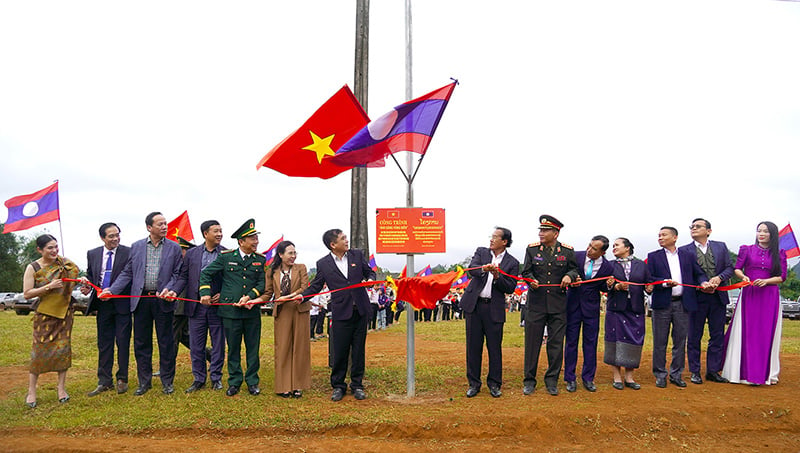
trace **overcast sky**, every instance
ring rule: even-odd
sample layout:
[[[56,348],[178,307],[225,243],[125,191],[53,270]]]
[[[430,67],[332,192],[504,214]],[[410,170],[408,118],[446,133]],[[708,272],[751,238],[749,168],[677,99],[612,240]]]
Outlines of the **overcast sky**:
[[[538,214],[551,213],[566,224],[559,239],[582,250],[594,234],[630,237],[640,258],[657,248],[656,235],[662,224],[679,228],[679,245],[690,240],[688,227],[695,216],[711,220],[714,238],[726,241],[733,251],[754,240],[757,222],[770,219],[781,227],[792,221],[800,233],[798,165],[800,133],[800,3],[768,0],[646,0],[500,1],[430,0],[413,2],[413,89],[415,97],[447,84],[451,77],[460,79],[414,184],[417,206],[446,208],[448,253],[417,256],[416,267],[458,262],[487,242],[495,224],[511,228],[515,240],[510,252],[522,260],[526,243],[537,241]],[[255,165],[266,152],[297,128],[343,84],[353,84],[355,1],[52,1],[0,1],[0,201],[38,190],[59,179],[64,252],[83,268],[87,249],[100,245],[97,229],[106,220],[120,224],[124,245],[145,237],[144,215],[161,210],[169,220],[188,209],[197,243],[201,221],[213,218],[222,223],[226,246],[236,246],[228,236],[249,217],[255,217],[263,248],[283,234],[298,245],[299,261],[311,265],[326,252],[320,237],[327,228],[349,229],[350,171],[329,180],[288,177]],[[374,119],[405,100],[403,0],[371,1],[368,114]],[[375,246],[374,208],[405,206],[405,180],[390,159],[386,168],[369,169],[370,248]],[[378,265],[400,271],[405,256],[377,255]],[[23,233],[59,232],[56,222]]]

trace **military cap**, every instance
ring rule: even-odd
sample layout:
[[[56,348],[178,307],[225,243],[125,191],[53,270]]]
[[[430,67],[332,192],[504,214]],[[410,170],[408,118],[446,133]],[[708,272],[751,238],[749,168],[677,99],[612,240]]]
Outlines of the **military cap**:
[[[177,241],[181,248],[187,250],[192,248],[197,246],[184,238],[180,236],[177,236]]]
[[[563,223],[551,215],[544,214],[539,217],[540,224],[539,229],[554,229],[559,231],[563,227]]]
[[[237,239],[242,239],[246,237],[259,234],[259,233],[255,228],[255,224],[254,219],[249,219],[236,230],[230,238]]]

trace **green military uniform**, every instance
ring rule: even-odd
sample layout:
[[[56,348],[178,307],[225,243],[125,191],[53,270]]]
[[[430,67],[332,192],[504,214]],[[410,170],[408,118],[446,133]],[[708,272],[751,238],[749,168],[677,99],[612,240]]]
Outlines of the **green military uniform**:
[[[258,371],[260,367],[259,354],[261,327],[261,315],[259,306],[255,305],[251,308],[228,305],[220,305],[217,311],[218,316],[222,318],[228,350],[228,386],[238,388],[244,380],[249,387],[258,385],[259,381]],[[199,280],[199,297],[211,296],[211,282],[215,275],[221,273],[222,279],[219,303],[228,304],[238,302],[245,295],[254,300],[264,292],[266,257],[258,253],[253,253],[248,257],[243,258],[239,248],[221,252],[219,256],[202,271]],[[237,240],[257,233],[253,227],[252,219],[247,222],[232,236]],[[244,339],[247,369],[243,378],[241,364],[241,344]]]
[[[548,368],[543,378],[548,389],[556,387],[563,363],[563,342],[566,325],[566,290],[559,287],[540,287],[536,289],[530,286],[528,294],[525,321],[524,385],[536,387],[536,375],[544,328],[548,329],[547,351]],[[559,285],[565,275],[570,276],[573,282],[579,277],[574,249],[570,246],[556,241],[554,246],[547,247],[540,243],[532,243],[527,247],[522,272],[523,277],[537,280],[540,285],[553,284]],[[563,224],[552,216],[542,215],[540,219],[540,229],[552,229],[560,231]]]

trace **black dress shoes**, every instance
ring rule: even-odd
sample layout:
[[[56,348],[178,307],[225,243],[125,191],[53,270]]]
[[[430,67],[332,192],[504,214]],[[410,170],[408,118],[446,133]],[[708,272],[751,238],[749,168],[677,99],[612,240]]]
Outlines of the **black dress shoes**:
[[[490,386],[489,388],[491,396],[495,398],[498,398],[503,395],[502,394],[500,387],[496,387]]]
[[[226,394],[227,396],[231,397],[239,393],[240,388],[237,386],[232,385],[227,389]]]
[[[523,388],[523,394],[525,395],[529,395],[535,392],[535,384],[525,384]]]
[[[639,383],[635,382],[628,382],[626,381],[624,385],[629,388],[633,389],[634,390],[640,390],[641,387]]]
[[[661,388],[666,388],[667,384],[666,382],[666,378],[656,378],[656,387]]]
[[[698,385],[703,383],[703,381],[699,373],[692,373],[691,376],[690,381],[694,384],[698,384]]]
[[[101,393],[111,390],[113,387],[109,385],[98,385],[95,389],[87,393],[88,398],[89,397],[93,397],[98,395]]]
[[[223,386],[221,382],[222,381],[216,380],[218,381],[212,381],[212,390],[222,390]]]
[[[140,386],[135,390],[134,395],[137,396],[141,396],[148,392],[152,386],[146,385],[142,386]]]
[[[466,396],[469,398],[471,398],[475,396],[479,393],[480,389],[477,387],[470,386],[466,392]]]
[[[594,385],[593,381],[585,381],[584,379],[583,384],[584,388],[588,391],[590,392],[594,392],[597,390],[595,384]]]
[[[363,400],[367,398],[367,396],[364,390],[360,388],[358,388],[353,390],[353,394],[355,399],[358,400]]]
[[[296,389],[298,390],[293,390],[291,394],[292,398],[301,398],[302,396],[302,390]]]
[[[128,390],[128,384],[126,381],[118,380],[116,385],[116,389],[118,394],[123,394],[127,392]]]
[[[341,388],[335,388],[332,393],[331,396],[331,400],[335,402],[337,402],[343,399],[345,392],[345,390]]]
[[[575,392],[577,389],[576,381],[566,381],[566,390],[571,393]]]
[[[686,382],[681,378],[679,377],[676,378],[670,377],[669,380],[671,383],[679,387],[683,388],[687,386]]]
[[[624,385],[622,382],[614,381],[612,383],[612,387],[615,389],[619,390],[623,390],[624,389]]]
[[[170,395],[174,393],[174,386],[171,384],[168,385],[164,386],[163,385],[162,392],[165,395]]]
[[[259,389],[258,385],[248,385],[248,391],[251,395],[256,396],[260,394],[260,387]]]
[[[192,393],[203,388],[205,386],[205,382],[194,381],[191,386],[186,389],[184,393]]]
[[[557,386],[553,385],[549,386],[546,386],[547,392],[552,396],[557,396],[559,393]]]
[[[719,383],[729,383],[730,381],[726,378],[725,378],[718,373],[707,373],[706,376],[706,380]]]

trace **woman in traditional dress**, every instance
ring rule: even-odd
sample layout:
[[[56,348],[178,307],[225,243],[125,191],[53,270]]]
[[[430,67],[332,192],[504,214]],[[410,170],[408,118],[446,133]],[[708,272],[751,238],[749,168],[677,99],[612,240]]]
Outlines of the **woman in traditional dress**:
[[[71,292],[76,283],[63,282],[64,278],[76,279],[80,271],[72,261],[58,255],[59,250],[57,241],[52,235],[46,234],[36,238],[37,251],[41,254],[41,258],[33,262],[26,267],[23,280],[23,294],[26,299],[39,297],[40,301],[33,318],[33,342],[29,375],[29,387],[25,402],[31,409],[37,406],[37,382],[39,374],[54,371],[58,372],[57,394],[60,403],[65,403],[70,399],[65,388],[67,370],[71,365],[71,336],[74,309],[71,303]]]
[[[274,316],[275,394],[285,398],[301,398],[303,390],[309,388],[311,383],[310,326],[310,300],[285,300],[301,294],[310,285],[306,266],[295,262],[297,254],[294,244],[290,241],[281,241],[276,248],[276,257],[266,275],[266,284],[262,300],[268,301],[275,298]]]
[[[628,239],[621,237],[614,241],[612,251],[616,259],[612,263],[614,271],[606,282],[609,289],[605,322],[605,343],[604,362],[611,366],[613,374],[613,387],[618,390],[623,390],[625,386],[639,391],[641,385],[634,381],[633,372],[640,364],[645,334],[645,321],[644,294],[653,292],[652,285],[647,284],[651,279],[645,263],[633,256],[634,247]],[[635,285],[630,283],[639,283],[647,285]],[[622,375],[624,371],[624,384]]]
[[[735,267],[735,275],[750,285],[743,288],[726,336],[726,352],[722,375],[733,383],[743,383],[756,385],[777,383],[780,368],[779,355],[782,321],[779,290],[779,285],[787,278],[787,260],[785,251],[779,249],[779,234],[777,226],[773,222],[764,221],[757,226],[756,244],[741,246]]]

